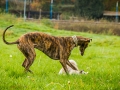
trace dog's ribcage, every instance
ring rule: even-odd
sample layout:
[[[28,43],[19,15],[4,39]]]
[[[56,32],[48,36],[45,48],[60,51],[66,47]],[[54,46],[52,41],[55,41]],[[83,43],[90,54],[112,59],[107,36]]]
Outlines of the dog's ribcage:
[[[60,55],[63,54],[65,55],[63,56],[67,56],[67,58],[69,57],[70,53],[73,48],[71,45],[72,43],[71,44],[70,40],[68,40],[69,37],[64,38],[66,37],[56,37],[42,33],[28,33],[30,34],[26,34],[23,36],[27,39],[25,40],[29,39],[29,42],[33,44],[34,46],[34,48],[38,49],[47,55],[51,58],[57,60],[61,59],[60,58]]]

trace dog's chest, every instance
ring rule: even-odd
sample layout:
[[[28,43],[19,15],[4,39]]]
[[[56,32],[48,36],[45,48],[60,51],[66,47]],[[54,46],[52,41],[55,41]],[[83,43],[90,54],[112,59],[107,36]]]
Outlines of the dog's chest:
[[[41,39],[35,41],[34,43],[34,47],[37,49],[38,49],[44,53],[48,56],[53,59],[60,59],[60,57],[59,53],[60,49],[59,45],[60,45],[58,41],[59,40],[56,40],[52,38],[42,38],[44,39],[39,40]]]

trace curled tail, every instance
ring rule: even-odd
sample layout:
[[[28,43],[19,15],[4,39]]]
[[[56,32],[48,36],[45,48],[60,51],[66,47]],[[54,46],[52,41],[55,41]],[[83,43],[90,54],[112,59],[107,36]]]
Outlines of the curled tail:
[[[12,44],[18,44],[19,42],[18,41],[12,42],[7,42],[5,39],[5,34],[6,32],[9,28],[15,26],[13,25],[12,25],[8,27],[4,30],[3,35],[3,41],[4,43],[9,45]]]

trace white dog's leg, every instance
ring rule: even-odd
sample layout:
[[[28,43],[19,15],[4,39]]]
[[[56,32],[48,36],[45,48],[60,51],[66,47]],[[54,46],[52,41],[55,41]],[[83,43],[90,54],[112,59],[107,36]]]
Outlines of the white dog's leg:
[[[69,60],[70,62],[77,70],[73,70],[72,68],[67,65],[68,71],[69,75],[70,74],[74,73],[75,75],[75,71],[77,74],[79,71],[77,64],[74,60]],[[59,72],[59,74],[65,74],[65,72],[63,68],[61,68]]]
[[[83,70],[80,71],[78,68],[77,63],[73,60],[69,60],[72,65],[77,68],[77,70],[73,70],[72,68],[67,65],[68,71],[68,72],[70,75],[75,74],[88,74],[88,72],[86,72]],[[66,74],[63,68],[61,68],[59,72],[59,74]]]

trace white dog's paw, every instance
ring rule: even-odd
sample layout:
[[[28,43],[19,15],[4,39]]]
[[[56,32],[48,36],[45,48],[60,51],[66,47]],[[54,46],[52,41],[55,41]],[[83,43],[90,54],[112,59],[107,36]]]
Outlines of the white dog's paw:
[[[86,72],[83,70],[79,72],[82,74],[88,74],[88,72]]]

